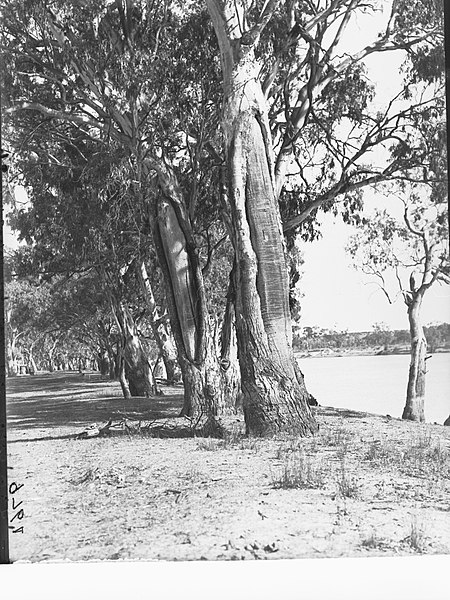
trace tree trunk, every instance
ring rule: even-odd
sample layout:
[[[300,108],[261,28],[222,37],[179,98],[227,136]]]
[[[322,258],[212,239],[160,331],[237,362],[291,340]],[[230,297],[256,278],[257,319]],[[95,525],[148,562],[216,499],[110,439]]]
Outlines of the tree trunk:
[[[131,398],[132,395],[130,390],[129,383],[126,376],[125,361],[123,349],[119,349],[117,357],[117,372],[118,370],[117,376],[119,380],[124,398],[127,399]]]
[[[410,328],[411,344],[411,358],[409,370],[409,375],[407,387],[406,403],[401,418],[414,421],[425,422],[424,408],[425,394],[426,360],[427,344],[420,317],[422,298],[419,294],[415,294],[408,307],[408,315]]]
[[[166,295],[172,330],[177,348],[178,358],[184,382],[184,402],[182,414],[199,420],[203,417],[209,420],[216,416],[234,412],[234,398],[229,397],[223,385],[218,358],[211,331],[202,274],[199,264],[196,246],[189,218],[174,174],[167,170],[158,172],[161,194],[153,205],[154,240],[159,262],[165,279]]]
[[[172,383],[181,379],[181,373],[177,358],[177,354],[174,341],[167,322],[161,319],[157,309],[156,303],[144,261],[138,261],[136,269],[141,288],[144,293],[150,314],[150,323],[155,341],[160,352],[166,371],[167,382]]]
[[[17,361],[15,355],[15,345],[8,334],[6,337],[6,345],[7,367],[7,373],[8,377],[12,377],[17,376]]]
[[[51,351],[48,351],[48,355],[47,359],[49,371],[51,373],[53,373],[55,369],[54,366],[53,355],[53,351],[49,350]]]
[[[11,323],[11,318],[12,312],[9,300],[5,299],[5,309],[4,313],[5,329],[6,356],[7,370],[8,377],[15,377],[18,371],[15,348],[16,336]]]
[[[120,357],[120,353],[119,342],[116,345],[116,352],[111,348],[110,369],[110,376],[110,380],[119,379],[120,373],[120,364],[121,360]]]
[[[123,355],[123,359],[126,377],[128,381],[130,392],[132,396],[150,396],[156,392],[156,387],[147,356],[143,349],[137,333],[134,321],[127,306],[121,300],[117,304],[117,317],[124,340]]]
[[[97,362],[99,371],[102,376],[107,376],[110,372],[110,362],[107,350],[103,348],[98,353],[98,357]]]
[[[258,77],[261,66],[255,58],[253,46],[241,44],[240,32],[246,25],[239,22],[237,11],[225,10],[221,1],[206,0],[220,44],[224,85],[224,105],[223,128],[225,139],[233,233],[233,243],[236,255],[236,327],[245,419],[247,433],[262,436],[288,430],[302,436],[317,432],[318,427],[308,405],[309,396],[302,378],[297,378],[292,347],[292,332],[290,318],[288,269],[285,258],[284,241],[276,196],[270,131],[264,98]]]
[[[236,293],[234,288],[235,272],[236,266],[234,265],[231,273],[223,322],[222,324],[220,345],[221,349],[221,358],[220,363],[223,383],[228,395],[235,399],[235,408],[241,411],[243,407],[242,400],[241,383],[238,359],[235,323],[235,305]]]
[[[29,374],[31,375],[35,375],[37,368],[35,360],[33,356],[32,349],[31,349],[27,351],[28,356],[27,357],[27,369]]]

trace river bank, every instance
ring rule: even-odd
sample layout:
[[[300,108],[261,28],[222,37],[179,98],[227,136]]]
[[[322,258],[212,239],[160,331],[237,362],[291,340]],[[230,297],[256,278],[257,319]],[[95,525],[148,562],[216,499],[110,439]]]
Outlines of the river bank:
[[[315,412],[321,429],[317,437],[304,440],[285,436],[268,440],[248,439],[236,430],[224,439],[157,437],[127,434],[110,438],[76,439],[75,435],[93,422],[106,423],[111,416],[126,413],[135,420],[173,419],[181,407],[181,388],[166,388],[162,397],[123,401],[117,384],[75,374],[24,378],[8,381],[9,447],[10,483],[24,484],[16,494],[24,506],[23,532],[10,535],[12,560],[37,562],[103,560],[248,560],[290,558],[389,556],[450,553],[450,428],[434,425],[420,425],[352,410],[318,407]]]

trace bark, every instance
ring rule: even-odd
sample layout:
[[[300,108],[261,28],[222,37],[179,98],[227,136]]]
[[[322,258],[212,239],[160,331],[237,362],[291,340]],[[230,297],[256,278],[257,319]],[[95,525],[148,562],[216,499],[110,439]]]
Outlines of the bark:
[[[423,422],[425,421],[424,407],[425,395],[426,363],[427,344],[420,318],[422,300],[422,296],[415,293],[408,307],[408,316],[410,328],[411,344],[411,357],[408,382],[407,386],[406,403],[403,411],[402,418],[408,420]]]
[[[233,243],[236,255],[236,327],[244,411],[247,433],[257,435],[270,435],[286,429],[302,436],[317,432],[317,425],[308,405],[309,396],[301,376],[297,377],[292,348],[292,334],[290,318],[288,270],[285,258],[284,242],[276,196],[270,131],[264,97],[258,78],[260,66],[255,57],[253,46],[241,43],[240,31],[247,26],[237,18],[237,11],[216,0],[206,0],[220,45],[224,83],[224,114],[222,123],[225,139],[233,233]]]
[[[123,349],[123,360],[125,371],[125,375],[129,385],[129,389],[132,396],[150,396],[156,393],[156,387],[147,356],[142,347],[136,328],[134,321],[127,306],[121,300],[117,304],[116,315],[122,334],[124,342]]]
[[[221,347],[221,358],[220,362],[223,384],[227,393],[230,397],[235,398],[235,405],[236,409],[242,410],[243,407],[242,402],[241,383],[239,366],[237,352],[237,344],[235,324],[235,305],[236,293],[234,289],[236,265],[234,265],[231,273],[223,322],[222,324],[220,345]]]
[[[166,170],[158,172],[158,178],[161,194],[153,205],[154,240],[159,262],[164,276],[167,302],[172,330],[177,348],[178,358],[183,378],[184,388],[184,402],[182,414],[198,421],[204,417],[208,419],[234,411],[234,399],[228,396],[222,381],[219,362],[211,330],[203,280],[189,217],[185,208],[181,191],[172,172]]]
[[[163,361],[166,371],[167,382],[172,383],[181,379],[181,372],[178,363],[177,354],[174,340],[167,322],[160,317],[144,261],[141,260],[137,262],[136,271],[141,288],[144,293],[149,311],[149,319],[153,335]]]

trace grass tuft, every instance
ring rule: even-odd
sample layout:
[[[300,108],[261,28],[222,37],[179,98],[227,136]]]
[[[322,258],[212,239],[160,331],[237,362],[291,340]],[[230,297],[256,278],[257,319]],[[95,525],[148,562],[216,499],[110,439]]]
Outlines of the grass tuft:
[[[328,446],[335,447],[339,449],[345,453],[350,445],[352,439],[352,435],[348,430],[341,426],[334,429],[325,431],[320,437],[321,442],[324,446]]]
[[[370,535],[361,541],[361,547],[368,549],[375,549],[379,550],[386,549],[387,545],[385,540],[377,536],[373,530]]]
[[[348,473],[346,468],[345,461],[342,459],[341,464],[340,474],[337,481],[338,489],[340,495],[345,498],[356,498],[359,494],[359,486],[358,482],[355,477],[350,477]]]
[[[413,516],[411,522],[409,535],[405,539],[411,548],[420,553],[424,552],[426,545],[426,539],[425,530],[423,524],[417,522],[417,517]]]
[[[307,456],[303,451],[287,454],[280,470],[277,475],[273,477],[272,484],[274,488],[288,489],[303,488],[318,489],[325,486],[327,474],[327,470],[323,461]]]

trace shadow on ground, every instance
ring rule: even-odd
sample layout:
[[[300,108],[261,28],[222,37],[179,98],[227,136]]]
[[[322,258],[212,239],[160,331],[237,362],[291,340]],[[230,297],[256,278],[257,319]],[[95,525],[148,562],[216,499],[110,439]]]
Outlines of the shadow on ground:
[[[166,395],[147,398],[137,397],[125,401],[116,382],[106,381],[98,374],[83,375],[78,373],[58,373],[24,376],[7,379],[7,408],[8,428],[25,430],[66,427],[71,426],[78,427],[95,422],[102,423],[112,418],[120,418],[120,414],[126,414],[129,418],[147,420],[177,416],[181,410],[183,398],[180,388],[162,388]]]

